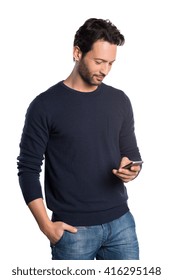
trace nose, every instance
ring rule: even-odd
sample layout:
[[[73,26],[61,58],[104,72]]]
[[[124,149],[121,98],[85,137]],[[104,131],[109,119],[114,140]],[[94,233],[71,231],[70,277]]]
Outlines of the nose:
[[[102,66],[100,70],[100,73],[105,76],[109,73],[110,69],[110,65],[106,63],[102,64]]]

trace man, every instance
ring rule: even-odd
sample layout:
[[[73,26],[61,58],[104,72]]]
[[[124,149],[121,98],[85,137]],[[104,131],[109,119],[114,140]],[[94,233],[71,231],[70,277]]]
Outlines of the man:
[[[124,184],[134,179],[140,171],[140,165],[135,166],[130,169],[122,168],[132,160],[141,160],[134,131],[134,124],[132,108],[129,99],[122,91],[102,83],[103,80],[109,72],[116,58],[117,46],[124,44],[124,37],[114,25],[108,20],[92,18],[86,21],[75,34],[74,42],[73,57],[75,64],[71,74],[65,80],[58,83],[46,91],[38,95],[32,102],[28,108],[20,146],[20,154],[18,158],[19,180],[24,198],[36,220],[41,230],[50,240],[52,251],[52,259],[74,260],[91,259],[106,260],[133,259],[139,259],[139,251],[134,219],[128,208],[127,202],[128,198],[126,188]],[[45,157],[45,193],[47,206],[52,212],[52,220],[49,219],[43,199],[39,176],[43,157]]]

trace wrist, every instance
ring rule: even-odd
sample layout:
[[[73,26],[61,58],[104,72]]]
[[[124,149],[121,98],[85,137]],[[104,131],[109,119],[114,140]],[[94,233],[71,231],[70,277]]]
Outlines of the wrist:
[[[40,224],[39,225],[40,230],[46,235],[47,235],[51,228],[53,224],[54,223],[50,220],[46,220],[48,221],[45,221]]]

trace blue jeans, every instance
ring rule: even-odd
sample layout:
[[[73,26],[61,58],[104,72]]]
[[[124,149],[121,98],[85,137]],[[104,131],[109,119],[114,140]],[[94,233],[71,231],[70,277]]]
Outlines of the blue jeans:
[[[109,223],[93,226],[77,226],[78,230],[77,233],[71,233],[65,230],[63,235],[59,241],[55,245],[51,245],[52,251],[52,260],[95,260],[93,259],[102,260],[139,260],[139,249],[137,237],[135,229],[135,222],[132,213],[128,212],[119,218]]]

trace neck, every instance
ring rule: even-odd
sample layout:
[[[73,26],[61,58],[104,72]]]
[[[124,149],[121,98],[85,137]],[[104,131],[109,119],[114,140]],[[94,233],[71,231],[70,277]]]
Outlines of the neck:
[[[77,73],[73,70],[71,74],[64,80],[64,84],[70,88],[71,88],[78,91],[83,92],[90,92],[96,90],[98,86],[92,85],[90,85],[83,80],[78,73]]]

